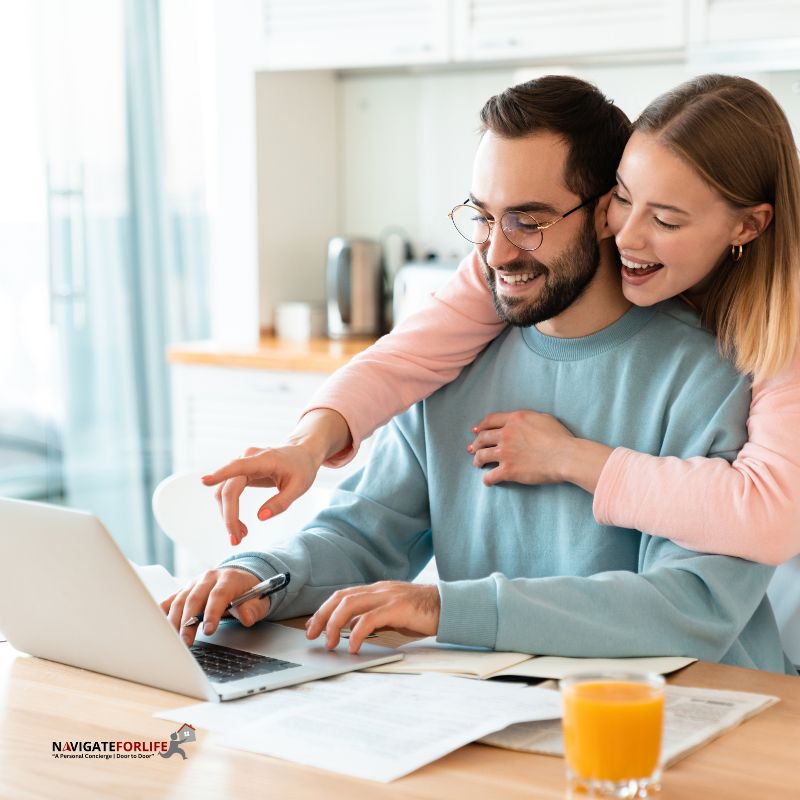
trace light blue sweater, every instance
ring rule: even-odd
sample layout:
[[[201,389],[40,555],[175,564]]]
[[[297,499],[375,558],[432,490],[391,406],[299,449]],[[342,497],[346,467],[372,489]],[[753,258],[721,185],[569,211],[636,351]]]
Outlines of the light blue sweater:
[[[368,467],[341,484],[329,506],[284,547],[265,553],[243,553],[227,561],[264,578],[287,569],[293,575],[289,589],[273,596],[270,618],[283,618],[312,613],[337,588],[389,579],[412,580],[435,553],[440,579],[440,641],[530,653],[586,657],[682,655],[781,672],[794,672],[781,650],[777,628],[765,592],[773,569],[740,559],[690,552],[665,539],[598,524],[592,514],[592,496],[570,484],[530,486],[509,483],[486,488],[466,451],[471,428],[485,413],[528,408],[553,414],[577,435],[658,455],[733,457],[745,441],[750,394],[748,383],[717,355],[713,337],[699,327],[695,316],[677,300],[648,309],[634,307],[610,327],[582,339],[549,338],[533,328],[507,330],[456,380],[380,430]]]

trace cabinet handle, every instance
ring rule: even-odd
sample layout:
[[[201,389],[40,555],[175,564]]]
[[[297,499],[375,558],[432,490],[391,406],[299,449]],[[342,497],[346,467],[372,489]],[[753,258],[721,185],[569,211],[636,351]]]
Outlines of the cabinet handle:
[[[511,47],[514,48],[519,47],[522,43],[516,38],[505,38],[501,39],[484,39],[478,43],[478,49],[498,49]]]
[[[431,43],[424,43],[422,44],[413,44],[399,45],[392,48],[391,53],[399,55],[411,55],[417,53],[429,53],[434,49]]]

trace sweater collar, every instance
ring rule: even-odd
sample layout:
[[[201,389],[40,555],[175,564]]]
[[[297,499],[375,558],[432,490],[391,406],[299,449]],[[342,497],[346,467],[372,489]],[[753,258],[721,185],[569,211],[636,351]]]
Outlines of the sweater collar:
[[[653,317],[655,313],[654,307],[646,308],[633,306],[612,324],[591,335],[575,338],[566,338],[549,336],[542,333],[534,326],[522,328],[521,332],[523,340],[531,350],[545,358],[558,361],[575,361],[589,358],[610,351],[629,339],[645,326]]]

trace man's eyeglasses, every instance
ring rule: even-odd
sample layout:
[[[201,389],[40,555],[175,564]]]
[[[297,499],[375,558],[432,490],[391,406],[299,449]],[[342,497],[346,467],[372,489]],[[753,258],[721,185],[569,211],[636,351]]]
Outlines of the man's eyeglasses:
[[[553,220],[543,223],[538,222],[531,214],[520,211],[506,211],[500,219],[500,226],[507,240],[521,250],[536,251],[542,244],[544,231],[599,198],[600,194],[585,200],[580,204]],[[481,210],[465,201],[465,203],[454,207],[448,215],[459,234],[469,242],[480,245],[488,241],[496,221],[487,219]]]

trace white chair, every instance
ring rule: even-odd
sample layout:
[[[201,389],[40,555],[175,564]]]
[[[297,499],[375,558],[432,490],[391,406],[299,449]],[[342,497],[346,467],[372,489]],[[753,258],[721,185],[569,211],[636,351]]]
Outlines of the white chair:
[[[794,665],[800,665],[800,555],[777,567],[768,589],[768,594],[780,630],[782,643],[785,652]]]
[[[285,512],[265,522],[257,520],[257,509],[277,490],[248,487],[240,497],[240,517],[248,529],[248,534],[239,546],[231,545],[214,496],[214,489],[203,486],[200,472],[174,474],[163,480],[155,490],[152,501],[153,510],[158,524],[176,546],[175,571],[177,576],[190,577],[211,567],[233,554],[250,550],[266,550],[300,530],[315,514],[329,503],[333,490],[313,487]]]

